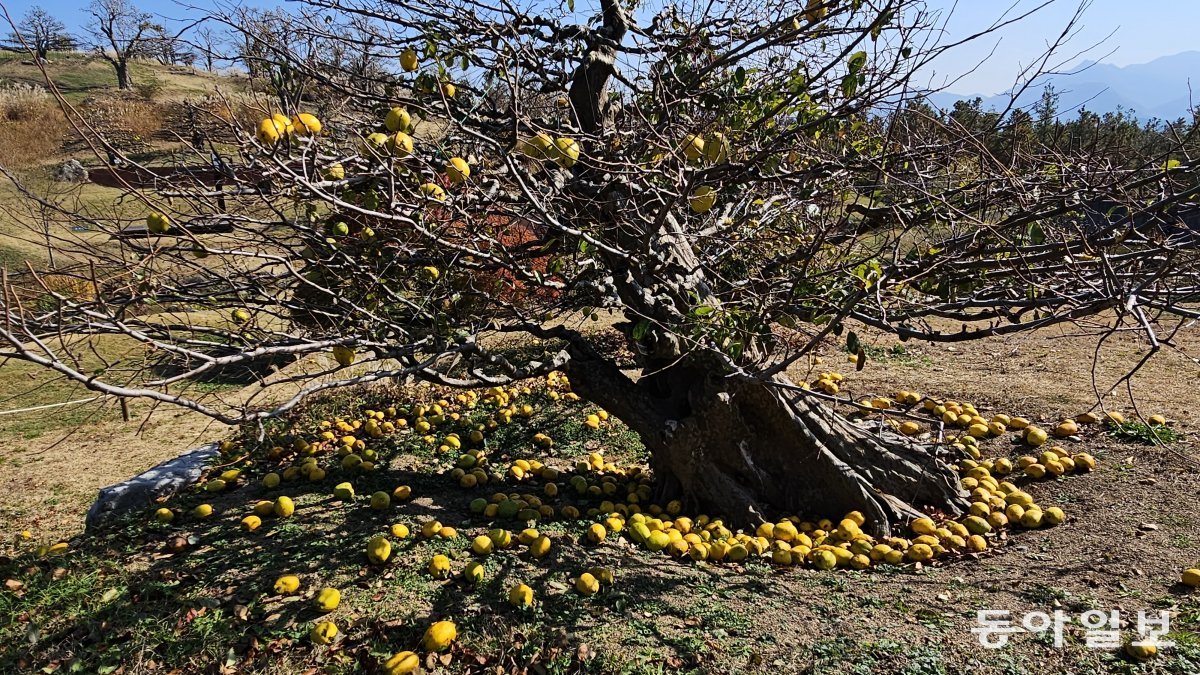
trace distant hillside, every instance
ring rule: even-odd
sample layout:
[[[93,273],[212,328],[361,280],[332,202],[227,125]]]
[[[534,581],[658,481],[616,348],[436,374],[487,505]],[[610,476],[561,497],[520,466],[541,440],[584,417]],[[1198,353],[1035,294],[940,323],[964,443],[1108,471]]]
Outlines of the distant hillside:
[[[1187,115],[1192,104],[1190,86],[1194,82],[1200,85],[1200,51],[1189,51],[1156,59],[1148,63],[1119,66],[1085,61],[1071,70],[1072,74],[1049,76],[1040,80],[1019,98],[1016,105],[1028,109],[1037,102],[1046,84],[1052,84],[1060,94],[1059,113],[1072,118],[1081,106],[1098,113],[1115,112],[1119,107],[1144,120],[1155,118],[1170,120]],[[967,95],[944,92],[931,95],[928,100],[938,107],[950,109],[956,100],[982,98],[984,109],[1002,109],[1008,106],[1009,94],[988,95],[978,94]]]
[[[185,66],[166,66],[146,61],[133,61],[131,65],[134,93],[148,100],[161,101],[197,98],[213,91],[219,86],[227,90],[242,86],[237,80]],[[44,69],[69,102],[76,103],[91,95],[117,92],[115,72],[110,64],[96,56],[80,52],[53,52]],[[44,87],[44,76],[42,70],[32,63],[27,53],[0,52],[0,86],[7,84],[25,84]]]

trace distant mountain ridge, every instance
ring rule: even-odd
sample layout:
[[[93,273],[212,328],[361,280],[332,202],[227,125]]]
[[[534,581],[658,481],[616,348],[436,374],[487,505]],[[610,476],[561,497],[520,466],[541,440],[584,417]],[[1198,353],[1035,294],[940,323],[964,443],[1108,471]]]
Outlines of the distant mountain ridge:
[[[1058,113],[1067,118],[1074,117],[1081,106],[1095,113],[1115,112],[1119,107],[1143,120],[1154,118],[1173,120],[1187,115],[1191,105],[1200,104],[1200,91],[1195,92],[1195,100],[1189,86],[1200,86],[1200,51],[1189,51],[1158,58],[1147,63],[1122,66],[1085,61],[1071,69],[1071,74],[1048,76],[1040,79],[1019,97],[1017,105],[1028,110],[1039,100],[1046,85],[1051,83],[1060,94]],[[949,110],[957,100],[983,98],[983,109],[1001,110],[1009,105],[1009,94],[991,95],[974,94],[968,95],[940,92],[927,97],[931,104]]]

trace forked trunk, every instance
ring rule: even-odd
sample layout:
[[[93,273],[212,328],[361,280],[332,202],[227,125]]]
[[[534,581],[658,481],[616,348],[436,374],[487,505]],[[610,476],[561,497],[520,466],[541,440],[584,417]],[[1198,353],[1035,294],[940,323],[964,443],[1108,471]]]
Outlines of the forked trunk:
[[[571,382],[578,393],[615,414],[639,433],[649,450],[662,501],[678,498],[708,514],[720,514],[743,528],[788,515],[837,518],[856,509],[867,518],[866,530],[877,535],[889,535],[893,525],[924,515],[922,509],[933,508],[956,516],[970,505],[952,468],[923,447],[895,434],[880,435],[852,423],[826,405],[775,385],[791,385],[785,378],[766,383],[755,379],[693,377],[686,391],[673,391],[667,396],[656,395],[607,364],[592,362],[570,369]],[[687,378],[670,378],[678,385]]]

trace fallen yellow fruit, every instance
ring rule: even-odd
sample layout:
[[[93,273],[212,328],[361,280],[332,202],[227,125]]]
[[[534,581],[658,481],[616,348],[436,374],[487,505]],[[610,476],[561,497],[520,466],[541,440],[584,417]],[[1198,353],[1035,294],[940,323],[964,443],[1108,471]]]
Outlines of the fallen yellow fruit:
[[[1183,570],[1182,577],[1182,583],[1192,588],[1200,587],[1200,569],[1194,568]]]
[[[1065,521],[1065,515],[1061,508],[1052,506],[1045,509],[1043,513],[1042,522],[1051,526],[1059,525]]]
[[[812,552],[812,560],[814,567],[820,570],[830,570],[837,566],[837,557],[831,550],[825,549],[820,549]]]
[[[588,528],[587,537],[590,542],[597,544],[603,542],[607,535],[607,531],[603,524],[595,523]]]
[[[316,609],[322,612],[331,612],[337,609],[340,603],[340,591],[334,588],[324,588],[314,597],[314,605]]]
[[[917,534],[922,535],[932,535],[936,533],[936,526],[932,520],[933,519],[923,517],[914,520],[910,525],[910,529]]]
[[[476,561],[467,564],[463,572],[463,577],[466,582],[473,584],[477,584],[483,581],[485,573],[485,569],[483,565]]]
[[[1153,643],[1146,642],[1140,643],[1129,642],[1125,646],[1125,652],[1132,658],[1138,661],[1146,661],[1151,659],[1157,655],[1157,646]]]
[[[905,557],[911,562],[928,562],[933,559],[934,555],[932,548],[926,544],[915,544],[907,550]]]
[[[299,589],[300,583],[300,579],[294,575],[283,575],[276,580],[273,587],[276,593],[282,595],[289,595],[294,593]]]
[[[355,497],[355,492],[351,483],[347,482],[338,483],[334,488],[334,496],[341,500],[352,501]]]
[[[335,624],[330,621],[321,621],[316,624],[310,632],[310,638],[315,644],[326,645],[330,644],[336,636],[338,631]]]
[[[578,592],[586,596],[594,594],[600,590],[599,582],[592,573],[584,572],[577,578],[575,586]]]
[[[1057,425],[1054,430],[1054,436],[1057,438],[1065,438],[1077,434],[1079,430],[1078,424],[1072,420],[1064,420]]]
[[[533,590],[523,582],[511,588],[508,594],[508,600],[510,604],[519,607],[530,607],[533,603]]]
[[[293,515],[295,508],[293,500],[289,497],[285,495],[277,498],[274,503],[272,510],[277,517],[286,518]]]
[[[494,544],[491,538],[486,535],[481,535],[474,538],[472,542],[472,551],[479,555],[488,555],[493,552]]]
[[[1042,524],[1043,512],[1040,508],[1030,507],[1025,510],[1020,519],[1021,526],[1031,529],[1036,529]]]
[[[1025,428],[1024,438],[1025,442],[1031,446],[1036,447],[1040,446],[1047,442],[1048,436],[1047,431],[1035,426],[1029,426]]]
[[[390,506],[390,497],[387,492],[382,491],[378,491],[373,493],[370,500],[370,507],[375,510],[387,510]]]
[[[367,546],[367,555],[370,562],[376,564],[381,564],[386,562],[389,558],[391,554],[391,547],[390,543],[384,535],[376,535],[369,540]]]
[[[545,535],[541,535],[529,545],[529,549],[532,556],[536,558],[542,558],[549,552],[551,545],[549,537]]]
[[[457,635],[456,627],[454,623],[450,621],[440,621],[433,624],[428,628],[423,637],[422,644],[426,650],[439,652],[447,649],[452,642],[456,639]]]
[[[433,557],[429,565],[428,570],[433,577],[439,579],[444,579],[450,577],[451,569],[449,558],[444,555],[438,554]]]
[[[414,652],[408,651],[402,651],[391,656],[383,665],[383,669],[384,675],[409,675],[416,672],[420,666],[420,659]]]

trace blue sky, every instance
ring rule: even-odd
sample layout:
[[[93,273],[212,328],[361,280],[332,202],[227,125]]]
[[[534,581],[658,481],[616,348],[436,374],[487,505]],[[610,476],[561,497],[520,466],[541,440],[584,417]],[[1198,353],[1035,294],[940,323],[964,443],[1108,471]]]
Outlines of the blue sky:
[[[1072,64],[1085,59],[1122,66],[1147,62],[1159,57],[1200,48],[1195,36],[1200,20],[1200,0],[1093,0],[1082,21],[1083,28],[1063,54],[1072,55],[1114,34],[1091,52],[1071,60]],[[961,74],[979,63],[978,68],[950,88],[957,93],[994,94],[1008,89],[1019,72],[1018,63],[1029,64],[1058,36],[1069,21],[1078,4],[1078,0],[1059,0],[1025,21],[959,49],[950,61],[937,65],[938,73],[932,77],[935,83],[945,81],[946,76]],[[1015,6],[1010,15],[1017,15],[1043,4],[1042,0],[928,0],[929,8],[941,10],[949,37],[969,35],[985,28]]]
[[[1157,57],[1198,48],[1194,35],[1200,23],[1200,0],[1093,0],[1083,22],[1084,26],[1066,53],[1072,54],[1096,43],[1115,31],[1105,44],[1071,62],[1085,58],[1118,65],[1147,62]],[[1058,0],[1028,20],[958,50],[929,73],[932,83],[942,84],[973,70],[949,87],[954,92],[991,94],[1006,90],[1020,70],[1018,64],[1031,62],[1062,29],[1073,13],[1078,0]],[[931,9],[941,11],[948,38],[961,37],[984,28],[1009,11],[1016,15],[1042,4],[1045,0],[927,0]],[[0,0],[14,18],[18,19],[32,5],[42,5],[74,30],[85,20],[84,8],[89,0]],[[133,0],[142,9],[170,18],[183,18],[191,13],[172,0]],[[257,0],[251,4],[272,5],[271,0]],[[204,5],[204,0],[195,0],[187,4]]]

